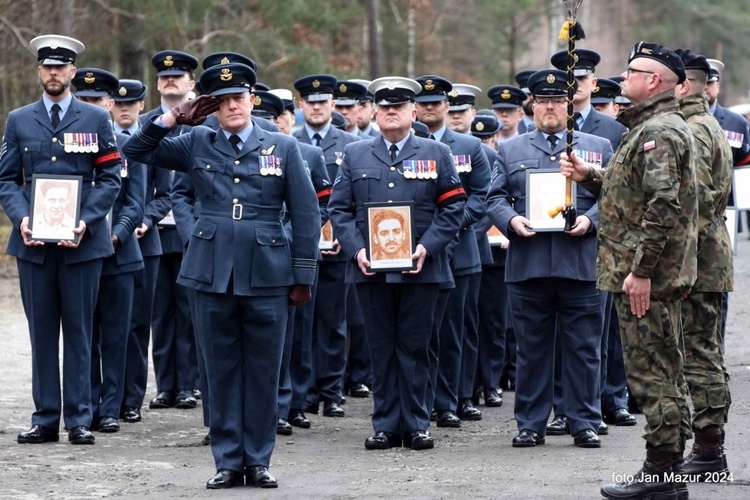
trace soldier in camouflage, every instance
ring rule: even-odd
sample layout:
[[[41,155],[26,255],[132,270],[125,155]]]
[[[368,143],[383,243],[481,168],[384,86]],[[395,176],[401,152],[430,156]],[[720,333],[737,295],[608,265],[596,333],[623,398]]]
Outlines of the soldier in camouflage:
[[[692,428],[695,435],[694,446],[683,467],[683,472],[700,481],[722,477],[728,479],[729,472],[723,449],[724,427],[731,400],[728,384],[729,376],[724,362],[722,344],[720,338],[722,293],[733,290],[733,252],[724,216],[731,187],[733,158],[731,149],[719,124],[710,113],[707,99],[704,92],[710,68],[706,58],[688,49],[676,50],[686,68],[687,80],[676,87],[676,94],[680,101],[680,107],[693,134],[696,150],[695,163],[698,182],[698,230],[697,279],[690,294],[682,302],[684,346],[684,371],[694,409]]]
[[[597,280],[599,289],[612,292],[619,320],[629,385],[646,418],[643,436],[646,440],[646,459],[641,470],[627,481],[602,487],[601,492],[605,498],[679,498],[672,474],[672,463],[681,460],[684,447],[680,431],[689,432],[689,415],[684,388],[680,298],[690,291],[696,279],[697,255],[697,185],[695,172],[693,139],[674,93],[675,86],[685,80],[684,64],[673,51],[659,44],[640,42],[631,51],[627,72],[623,73],[622,93],[635,104],[617,118],[631,130],[624,137],[606,170],[595,169],[576,157],[561,159],[561,171],[591,191],[600,194],[599,209]],[[687,490],[683,482],[679,497],[686,497]]]

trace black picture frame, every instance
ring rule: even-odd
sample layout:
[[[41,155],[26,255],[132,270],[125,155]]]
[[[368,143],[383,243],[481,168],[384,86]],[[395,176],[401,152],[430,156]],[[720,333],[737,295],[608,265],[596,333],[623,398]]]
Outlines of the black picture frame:
[[[416,246],[414,232],[414,205],[412,201],[407,202],[387,202],[365,203],[364,207],[366,211],[365,224],[366,232],[365,237],[367,257],[370,262],[369,270],[373,272],[398,272],[416,269],[416,264],[411,258]],[[383,244],[378,237],[379,227],[381,232],[389,232],[389,237],[398,240]],[[387,224],[391,224],[390,229]]]
[[[530,221],[533,232],[551,232],[564,231],[565,222],[562,213],[562,208],[565,198],[565,178],[559,169],[526,169],[526,218]],[[571,195],[575,205],[576,193],[576,184],[572,183]]]
[[[80,217],[82,189],[83,180],[82,176],[43,174],[33,174],[32,181],[29,223],[29,227],[32,231],[32,240],[45,242],[56,243],[63,241],[78,242],[79,236],[72,230],[78,227]]]

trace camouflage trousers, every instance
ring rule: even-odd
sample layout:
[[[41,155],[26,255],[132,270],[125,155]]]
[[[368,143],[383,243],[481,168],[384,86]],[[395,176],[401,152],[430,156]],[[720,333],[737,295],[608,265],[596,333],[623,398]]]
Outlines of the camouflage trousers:
[[[683,373],[683,367],[680,300],[651,300],[649,309],[642,319],[631,313],[629,297],[622,293],[614,293],[613,297],[618,316],[628,384],[646,419],[642,435],[650,446],[660,451],[681,452],[682,435],[690,439],[690,412],[687,404],[686,385]]]
[[[683,325],[684,349],[684,373],[694,412],[692,426],[694,430],[699,431],[706,429],[706,433],[717,434],[723,430],[727,417],[731,399],[728,383],[729,377],[724,360],[720,336],[722,317],[722,292],[698,292],[690,295],[681,305]]]

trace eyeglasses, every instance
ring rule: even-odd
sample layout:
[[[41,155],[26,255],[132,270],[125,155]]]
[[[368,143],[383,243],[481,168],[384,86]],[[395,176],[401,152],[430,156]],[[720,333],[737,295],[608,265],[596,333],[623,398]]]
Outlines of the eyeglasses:
[[[651,74],[655,74],[655,72],[654,72],[628,67],[626,71],[626,72],[628,79],[631,75],[631,73],[638,73]]]
[[[549,98],[537,98],[533,99],[535,103],[541,106],[548,106],[549,104],[556,105],[562,105],[567,103],[567,99],[563,97]]]

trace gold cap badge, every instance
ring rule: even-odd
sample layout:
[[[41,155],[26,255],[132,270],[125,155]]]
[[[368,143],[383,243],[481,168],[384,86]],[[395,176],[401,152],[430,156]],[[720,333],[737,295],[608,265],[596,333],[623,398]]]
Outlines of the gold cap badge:
[[[598,93],[600,92],[600,88],[601,87],[597,86],[593,89],[592,93]]]
[[[123,97],[127,95],[127,89],[124,87],[120,87],[118,91],[118,94]]]
[[[259,96],[255,96],[254,103],[255,106],[260,106],[258,105],[262,104],[262,98]]]
[[[222,64],[228,64],[230,63],[230,59],[226,56],[222,58],[220,62]]]
[[[455,99],[456,98],[459,96],[459,92],[458,91],[454,89],[448,94]]]
[[[509,90],[508,89],[504,89],[501,94],[501,98],[505,100],[507,100],[511,98],[511,94]]]
[[[425,90],[430,91],[434,90],[435,89],[435,85],[432,79],[427,79],[424,86]]]
[[[318,79],[314,79],[312,83],[312,87],[317,89],[318,88],[320,87],[320,81]]]
[[[548,84],[552,84],[555,83],[556,79],[555,75],[551,73],[547,75],[546,80]]]
[[[223,68],[221,71],[220,80],[224,82],[227,82],[232,80],[233,76],[229,69],[230,68]]]
[[[477,131],[483,131],[485,127],[483,123],[484,122],[478,122],[475,127]]]
[[[342,94],[343,93],[347,92],[347,87],[346,85],[342,83],[339,88],[339,90]]]
[[[169,55],[167,55],[163,63],[165,67],[172,67],[174,64],[173,56]]]
[[[84,77],[84,82],[89,85],[94,83],[95,82],[95,78],[93,73],[91,72],[87,72]]]

